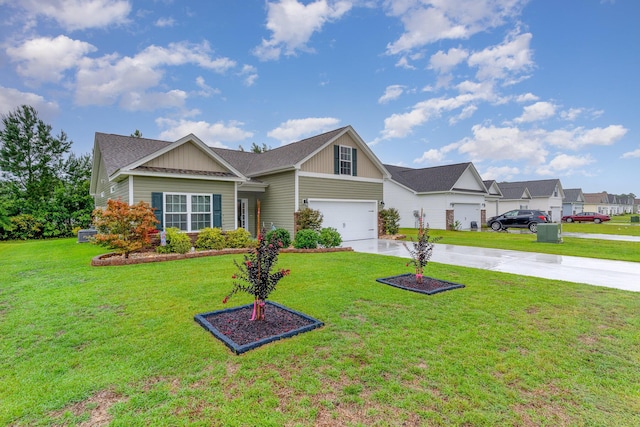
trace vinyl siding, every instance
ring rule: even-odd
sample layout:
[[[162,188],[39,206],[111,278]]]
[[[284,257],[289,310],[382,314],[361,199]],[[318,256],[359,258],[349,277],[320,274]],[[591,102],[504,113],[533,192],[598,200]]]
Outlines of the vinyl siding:
[[[101,163],[99,167],[96,189],[96,193],[94,197],[95,207],[98,208],[106,208],[107,202],[109,199],[120,200],[127,202],[129,201],[128,181],[126,179],[118,182],[109,181],[103,164]]]
[[[295,187],[295,173],[292,171],[270,175],[262,176],[259,179],[269,184],[266,192],[256,197],[261,201],[261,225],[269,230],[272,225],[278,228],[286,228],[293,236],[294,230],[294,215],[295,205],[294,201]]]
[[[172,169],[195,170],[218,172],[228,172],[228,169],[210,157],[210,154],[204,152],[198,147],[189,142],[187,142],[159,157],[155,158],[144,164],[144,166],[166,168]]]
[[[356,143],[347,133],[339,138],[332,144],[326,147],[310,159],[301,165],[301,170],[306,172],[334,174],[334,145],[348,146],[357,149],[358,158],[357,159],[357,176],[365,178],[382,179],[383,177],[382,173],[374,163]]]
[[[236,205],[237,201],[235,193],[235,184],[230,182],[171,178],[142,177],[134,176],[134,203],[144,201],[151,204],[151,192],[213,194],[222,194],[222,230],[231,230],[235,229],[236,219]]]
[[[299,205],[302,206],[302,201],[309,198],[324,199],[370,200],[383,200],[383,187],[382,182],[378,183],[336,179],[327,178],[299,177]]]

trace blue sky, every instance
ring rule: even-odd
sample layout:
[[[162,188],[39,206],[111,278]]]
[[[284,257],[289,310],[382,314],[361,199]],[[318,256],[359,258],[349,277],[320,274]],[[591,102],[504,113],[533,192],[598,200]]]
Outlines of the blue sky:
[[[639,193],[640,144],[638,115],[640,55],[640,2],[633,0],[270,0],[145,1],[119,0],[0,0],[0,111],[4,115],[24,103],[34,106],[55,131],[65,130],[78,154],[91,152],[95,131],[128,135],[139,129],[144,137],[176,140],[192,132],[209,145],[247,149],[254,143],[274,147],[350,124],[384,163],[421,167],[472,161],[484,178],[511,181],[559,178],[564,188],[582,188],[584,192]]]

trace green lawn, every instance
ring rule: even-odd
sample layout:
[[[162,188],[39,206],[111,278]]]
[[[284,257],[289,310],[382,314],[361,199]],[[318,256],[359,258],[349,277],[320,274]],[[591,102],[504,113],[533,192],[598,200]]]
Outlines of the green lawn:
[[[640,293],[511,275],[431,263],[426,270],[428,275],[463,284],[467,287],[430,296],[413,293],[377,283],[376,278],[409,272],[401,258],[353,253],[281,254],[279,266],[291,269],[291,276],[284,278],[270,299],[326,322],[322,328],[236,356],[194,321],[194,314],[223,308],[222,299],[230,289],[234,255],[119,267],[90,267],[90,259],[104,249],[68,239],[0,244],[0,425],[31,426],[83,424],[125,426],[310,426],[314,425],[537,426],[640,426],[640,348],[638,344]],[[250,303],[247,296],[238,295],[228,305]]]

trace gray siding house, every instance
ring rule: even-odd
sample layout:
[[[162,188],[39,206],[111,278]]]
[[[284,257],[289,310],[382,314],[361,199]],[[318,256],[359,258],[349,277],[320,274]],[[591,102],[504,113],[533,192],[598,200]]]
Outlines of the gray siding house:
[[[173,142],[98,133],[95,137],[91,191],[97,207],[104,207],[108,198],[119,198],[132,204],[143,200],[151,204],[163,228],[174,227],[191,232],[207,227],[219,227],[225,230],[245,228],[255,236],[259,228],[284,228],[295,234],[294,213],[305,206],[320,210],[324,216],[323,227],[335,227],[346,241],[378,237],[378,210],[383,197],[383,180],[390,175],[382,164],[351,126],[341,128],[261,153],[247,152],[209,147],[192,134]]]

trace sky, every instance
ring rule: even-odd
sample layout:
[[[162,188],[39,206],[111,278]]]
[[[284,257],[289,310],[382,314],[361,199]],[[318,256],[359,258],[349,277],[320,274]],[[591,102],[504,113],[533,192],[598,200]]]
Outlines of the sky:
[[[472,161],[483,179],[502,181],[560,179],[563,188],[580,188],[584,191],[640,195],[640,125],[639,118],[640,82],[640,1],[634,0],[217,0],[197,1],[141,0],[0,0],[0,113],[5,116],[23,104],[32,105],[56,135],[63,130],[73,142],[72,151],[79,155],[92,152],[95,132],[129,135],[139,129],[144,137],[172,141],[192,133],[210,146],[249,150],[253,143],[273,148],[350,124],[383,163],[418,168]]]

